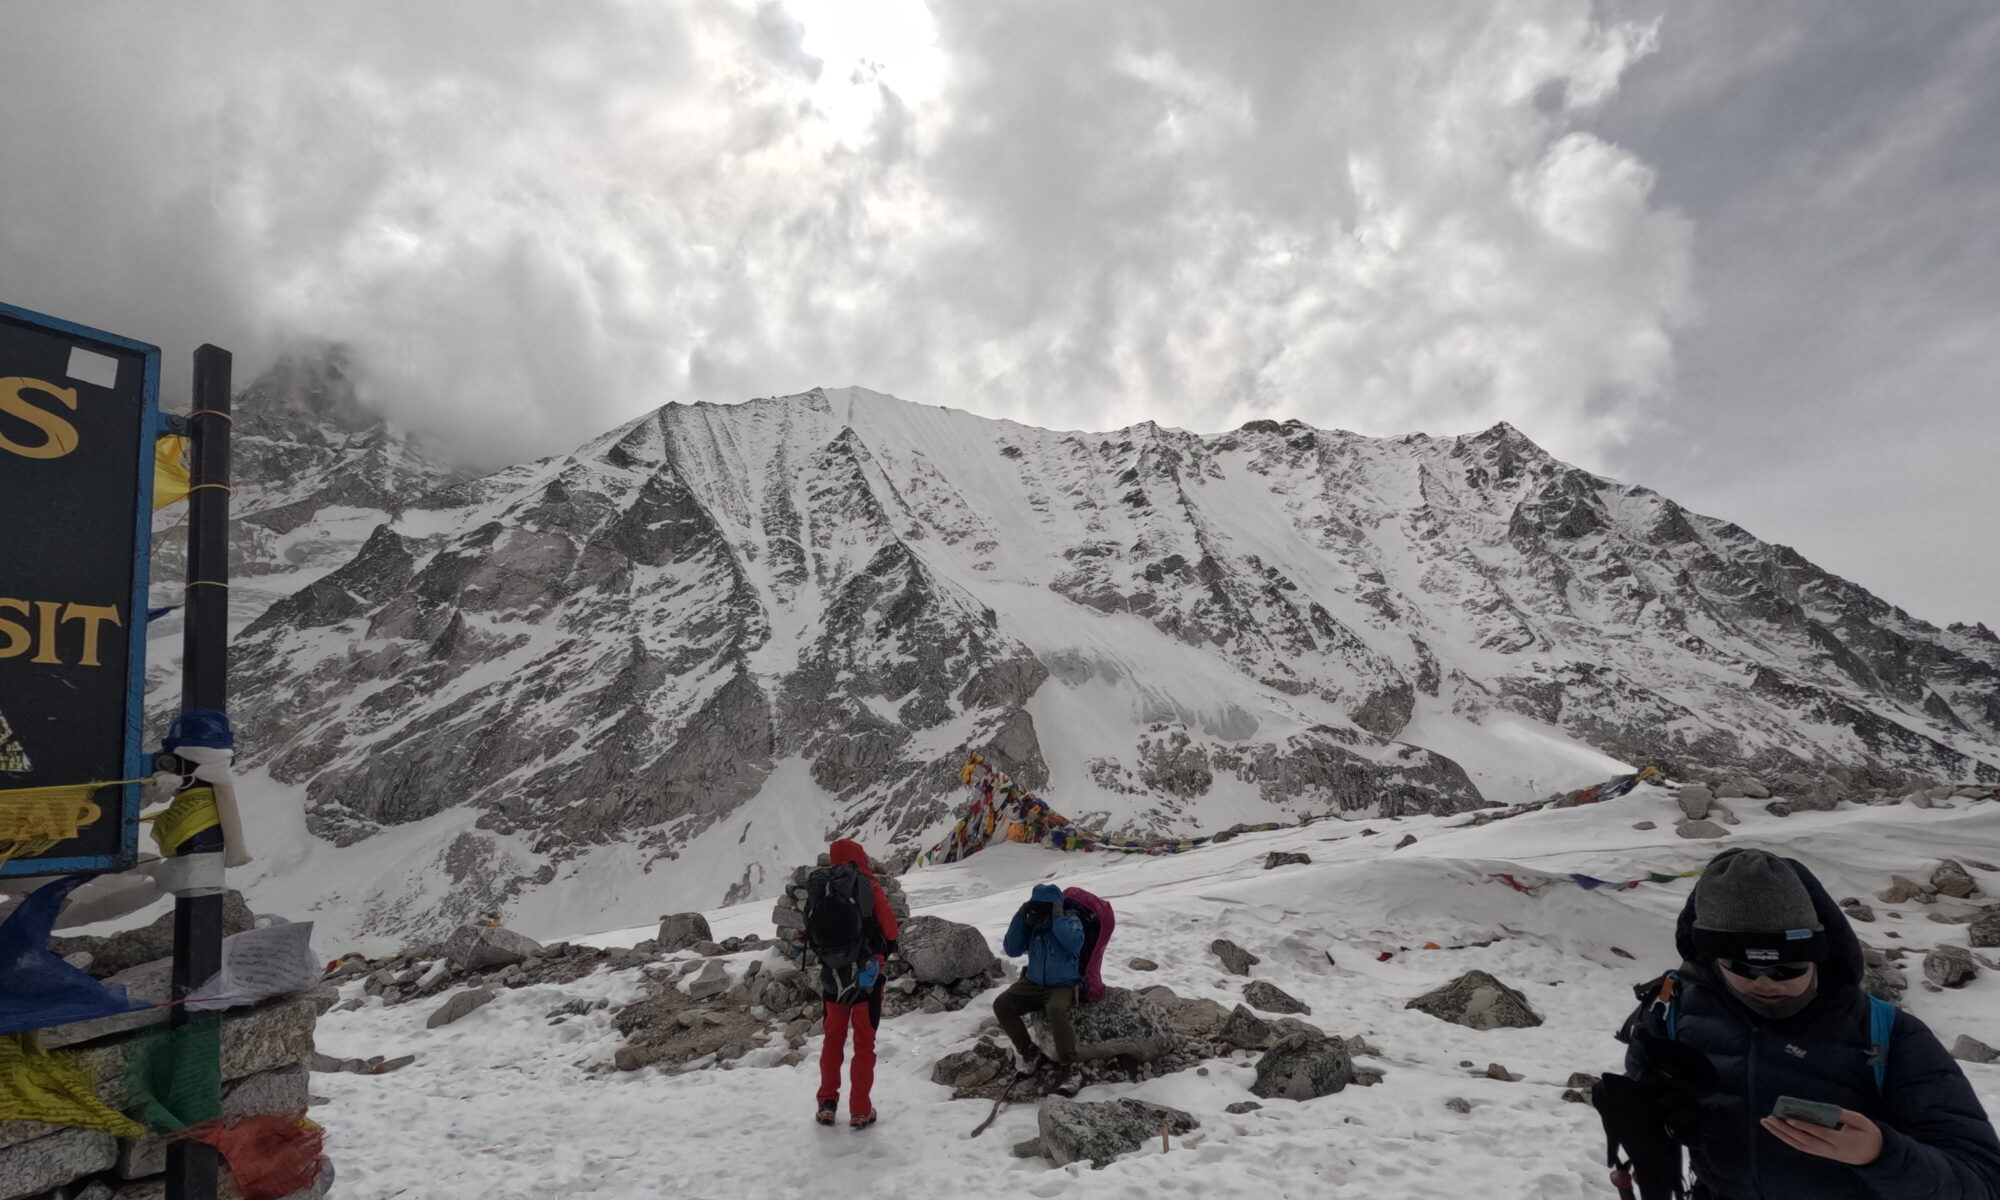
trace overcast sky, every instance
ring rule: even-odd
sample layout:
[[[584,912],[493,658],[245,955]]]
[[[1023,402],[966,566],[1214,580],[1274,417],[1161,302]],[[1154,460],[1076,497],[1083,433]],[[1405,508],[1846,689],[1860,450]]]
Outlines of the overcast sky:
[[[1442,3],[789,0],[780,3],[230,4],[24,0],[0,8],[0,298],[163,345],[171,401],[184,396],[188,354],[204,339],[236,350],[240,384],[295,338],[342,339],[366,356],[370,397],[482,465],[550,453],[669,400],[729,401],[847,383],[1056,428],[1109,428],[1145,419],[1210,433],[1264,416],[1379,434],[1472,432],[1505,418],[1564,458],[1740,523],[1936,623],[2000,619],[2000,10],[1989,3]]]

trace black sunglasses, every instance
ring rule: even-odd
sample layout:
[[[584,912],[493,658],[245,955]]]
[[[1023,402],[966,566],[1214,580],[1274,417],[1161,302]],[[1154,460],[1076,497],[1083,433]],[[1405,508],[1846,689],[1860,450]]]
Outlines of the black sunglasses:
[[[1787,982],[1801,978],[1811,972],[1813,963],[1751,964],[1721,957],[1717,963],[1723,970],[1743,978],[1769,978],[1776,981]]]

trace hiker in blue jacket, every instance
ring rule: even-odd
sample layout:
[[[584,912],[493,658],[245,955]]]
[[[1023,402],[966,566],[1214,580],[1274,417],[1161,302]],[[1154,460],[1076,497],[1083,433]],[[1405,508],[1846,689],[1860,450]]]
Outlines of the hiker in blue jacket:
[[[1861,946],[1845,914],[1803,864],[1752,849],[1724,851],[1709,863],[1678,920],[1677,948],[1685,960],[1679,970],[1639,988],[1642,1003],[1619,1036],[1628,1043],[1627,1076],[1651,1096],[1671,1140],[1688,1148],[1698,1200],[1828,1200],[1924,1197],[1930,1200],[2000,1200],[2000,1141],[1959,1066],[1920,1019],[1871,1000],[1860,988],[1865,970]],[[1780,1096],[1838,1106],[1838,1125],[1831,1127],[1772,1115]],[[1608,1130],[1620,1114],[1605,1115]]]
[[[1021,978],[997,997],[992,1007],[999,1022],[1016,1049],[1022,1078],[1052,1066],[1029,1038],[1024,1019],[1028,1012],[1043,1011],[1057,1048],[1051,1090],[1066,1094],[1072,1090],[1076,1045],[1072,1011],[1082,975],[1081,953],[1086,939],[1082,920],[1067,911],[1061,888],[1041,883],[1015,914],[1003,939],[1003,949],[1011,958],[1026,954],[1029,960]]]

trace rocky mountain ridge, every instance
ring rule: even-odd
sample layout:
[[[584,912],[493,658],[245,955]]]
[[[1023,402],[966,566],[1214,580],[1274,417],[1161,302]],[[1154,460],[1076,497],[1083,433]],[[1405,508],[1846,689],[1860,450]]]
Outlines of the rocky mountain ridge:
[[[1982,627],[1934,628],[1732,525],[1562,464],[1505,424],[1472,436],[1379,439],[1264,420],[1215,436],[1142,425],[1104,435],[1047,431],[847,388],[732,405],[667,405],[560,456],[471,479],[456,477],[342,405],[294,405],[260,461],[267,491],[245,516],[281,559],[302,544],[325,550],[242,630],[235,665],[247,761],[302,794],[311,833],[352,848],[395,845],[396,865],[366,895],[383,931],[439,928],[494,909],[622,890],[688,908],[777,893],[783,870],[837,829],[887,856],[933,841],[961,799],[953,775],[969,750],[986,750],[1078,823],[1144,836],[1338,809],[1356,815],[1455,811],[1600,779],[1623,763],[1661,760],[1684,772],[1753,772],[1790,788],[2000,776],[2000,641]],[[318,377],[296,366],[262,398]]]

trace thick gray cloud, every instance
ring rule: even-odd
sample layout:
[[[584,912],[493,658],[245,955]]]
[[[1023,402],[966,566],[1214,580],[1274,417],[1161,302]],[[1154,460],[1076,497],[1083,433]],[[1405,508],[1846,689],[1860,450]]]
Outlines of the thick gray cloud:
[[[1053,427],[1108,427],[1146,418],[1207,431],[1270,415],[1377,433],[1465,431],[1507,418],[1571,460],[1644,482],[1800,548],[1929,617],[1992,616],[1993,576],[1896,558],[1948,546],[1953,497],[1899,486],[1962,443],[1944,425],[1973,408],[1984,354],[1972,312],[1925,291],[1942,272],[1962,303],[1983,286],[1969,262],[1933,261],[1950,246],[1988,247],[1991,163],[1966,160],[1979,113],[1939,114],[1980,87],[1970,16],[1904,30],[1879,62],[1859,52],[1888,15],[1829,30],[1802,9],[1602,10],[1580,0],[1516,0],[1488,5],[935,4],[911,0],[702,1],[682,4],[336,5],[86,3],[9,8],[1,48],[0,297],[163,343],[179,363],[204,338],[237,348],[246,375],[292,338],[340,338],[365,355],[375,400],[485,462],[552,451],[666,400],[730,400],[846,382]],[[1830,507],[1846,470],[1888,480],[1865,509]],[[1884,355],[1883,304],[1919,301],[1901,355]],[[1839,260],[1799,252],[1806,236],[1840,240]],[[1927,225],[1921,237],[1869,225],[1868,215]],[[1813,219],[1787,218],[1802,193]]]

